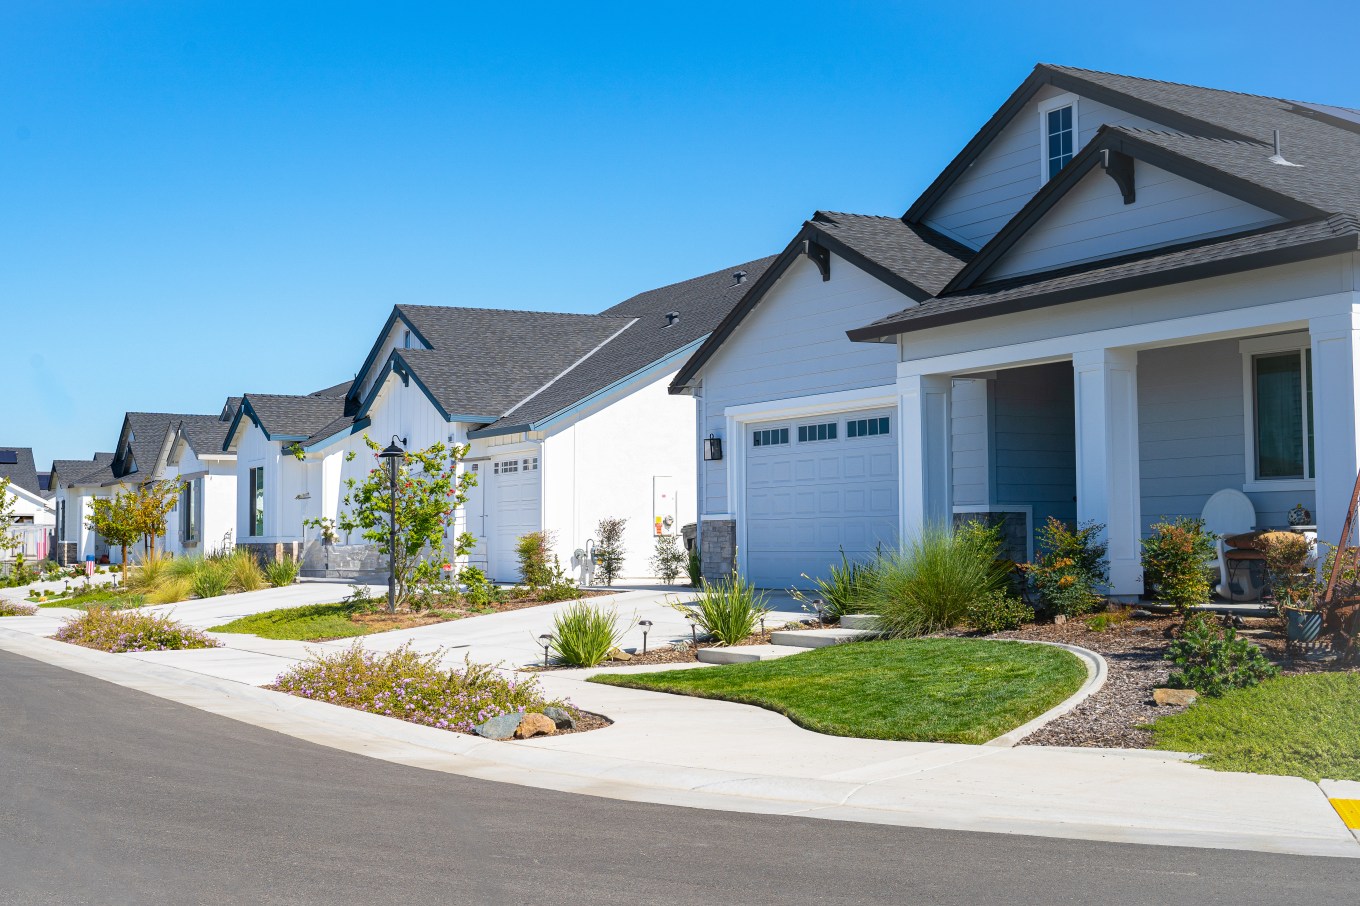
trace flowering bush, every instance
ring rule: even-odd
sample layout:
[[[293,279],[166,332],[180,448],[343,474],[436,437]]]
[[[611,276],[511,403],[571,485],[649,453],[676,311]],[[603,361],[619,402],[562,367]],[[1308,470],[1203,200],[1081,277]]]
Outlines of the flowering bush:
[[[64,623],[53,637],[58,640],[115,653],[143,651],[192,649],[218,647],[219,643],[199,631],[176,623],[167,616],[126,610],[116,611],[94,606],[83,614]]]
[[[561,707],[577,718],[578,712],[565,701],[546,699],[535,678],[502,677],[493,667],[466,662],[461,670],[444,669],[439,665],[440,653],[420,654],[407,645],[385,654],[369,652],[357,644],[345,650],[317,655],[285,672],[268,689],[448,730],[471,733],[474,727],[493,717],[513,712],[541,711],[548,706]]]
[[[35,614],[37,610],[35,606],[7,600],[0,600],[0,617],[15,616],[26,616]]]
[[[1093,611],[1102,599],[1096,588],[1108,582],[1107,543],[1100,538],[1105,526],[1090,522],[1074,529],[1050,515],[1046,524],[1037,534],[1041,552],[1037,560],[1024,566],[1045,607],[1056,613],[1071,616]]]
[[[1150,536],[1142,540],[1142,562],[1147,589],[1182,614],[1192,607],[1207,603],[1211,594],[1208,566],[1215,556],[1214,537],[1207,532],[1203,519],[1179,517],[1154,524]]]

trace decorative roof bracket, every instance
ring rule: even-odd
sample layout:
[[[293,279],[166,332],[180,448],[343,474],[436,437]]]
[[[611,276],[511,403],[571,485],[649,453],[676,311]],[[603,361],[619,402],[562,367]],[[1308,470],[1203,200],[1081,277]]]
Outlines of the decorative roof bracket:
[[[830,266],[831,262],[829,250],[812,239],[804,239],[803,244],[803,253],[816,264],[822,276],[824,282],[830,280]]]
[[[1130,155],[1106,148],[1101,150],[1101,166],[1110,177],[1115,181],[1121,192],[1124,204],[1132,204],[1135,200],[1134,167],[1134,160]]]

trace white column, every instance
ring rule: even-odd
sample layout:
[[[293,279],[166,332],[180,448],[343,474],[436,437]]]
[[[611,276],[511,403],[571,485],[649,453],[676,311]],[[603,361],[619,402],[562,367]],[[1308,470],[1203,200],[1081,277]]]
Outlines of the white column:
[[[950,412],[951,378],[940,375],[912,375],[898,378],[900,430],[898,434],[901,537],[903,541],[916,537],[928,526],[949,526],[952,519],[950,460]]]
[[[1353,312],[1311,319],[1309,325],[1312,353],[1314,430],[1315,514],[1320,540],[1332,544],[1338,543],[1360,463],[1356,445],[1360,437],[1360,312]]]
[[[1105,524],[1110,568],[1109,594],[1122,597],[1135,596],[1143,592],[1141,561],[1141,511],[1138,438],[1137,351],[1117,349],[1094,349],[1073,354],[1075,388],[1077,501],[1078,521]]]

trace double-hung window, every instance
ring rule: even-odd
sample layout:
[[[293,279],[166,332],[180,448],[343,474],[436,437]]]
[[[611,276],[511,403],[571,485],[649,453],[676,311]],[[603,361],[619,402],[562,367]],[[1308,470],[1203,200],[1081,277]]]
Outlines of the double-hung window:
[[[203,482],[201,477],[186,483],[182,488],[179,502],[180,512],[180,527],[181,541],[186,544],[194,543],[201,540],[201,517]]]
[[[1042,181],[1046,182],[1054,177],[1073,157],[1077,148],[1077,98],[1070,94],[1065,94],[1039,103]]]
[[[249,482],[248,495],[249,513],[248,532],[251,537],[262,537],[265,533],[265,480],[263,467],[252,467],[249,471]]]
[[[1249,482],[1261,483],[1265,488],[1277,482],[1311,482],[1314,477],[1314,426],[1312,358],[1307,335],[1243,341],[1247,425]]]

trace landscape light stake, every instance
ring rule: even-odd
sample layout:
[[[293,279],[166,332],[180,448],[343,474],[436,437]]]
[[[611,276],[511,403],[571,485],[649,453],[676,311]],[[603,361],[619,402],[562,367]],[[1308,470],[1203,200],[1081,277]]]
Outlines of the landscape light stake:
[[[539,640],[543,647],[544,651],[544,668],[549,667],[549,650],[554,638],[553,633],[546,633],[539,636]]]
[[[818,624],[819,627],[823,627],[825,623],[823,615],[824,611],[823,609],[825,603],[823,599],[819,598],[813,599],[812,603],[816,609]]]
[[[693,644],[697,649],[697,625],[694,616],[688,613],[686,617],[691,627],[692,639]]]
[[[643,643],[642,654],[647,655],[647,639],[648,633],[653,623],[651,620],[639,620],[638,625],[642,628],[643,638]]]
[[[395,613],[396,545],[397,538],[396,525],[396,502],[398,462],[405,458],[405,452],[398,442],[399,438],[393,435],[390,445],[379,453],[378,457],[387,461],[389,472],[390,494],[389,572],[388,609],[389,613]]]

